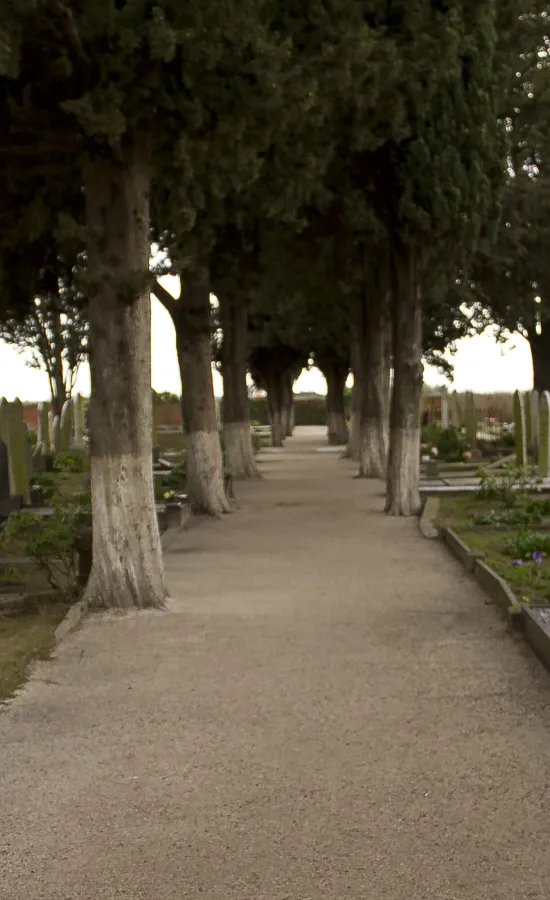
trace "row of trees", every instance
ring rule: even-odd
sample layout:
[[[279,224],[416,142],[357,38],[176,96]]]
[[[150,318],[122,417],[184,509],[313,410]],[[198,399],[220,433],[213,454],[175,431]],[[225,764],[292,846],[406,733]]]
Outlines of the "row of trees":
[[[489,237],[498,224],[502,198],[517,169],[534,178],[542,168],[514,155],[519,133],[513,110],[544,87],[531,85],[534,70],[545,78],[546,4],[527,0],[319,0],[306,4],[292,0],[205,0],[200,4],[175,0],[22,0],[4,12],[0,37],[0,105],[4,126],[0,146],[0,294],[3,317],[28,323],[51,270],[61,295],[86,299],[92,386],[90,428],[94,540],[89,598],[102,605],[162,605],[165,591],[152,488],[151,453],[150,289],[161,300],[174,321],[182,380],[182,411],[188,451],[189,488],[196,509],[218,514],[227,509],[212,384],[211,291],[218,296],[225,449],[230,467],[244,477],[255,474],[247,417],[246,372],[267,389],[276,442],[289,430],[291,384],[311,354],[327,377],[333,439],[341,428],[341,393],[350,364],[355,379],[350,447],[363,476],[386,476],[388,513],[410,516],[419,506],[419,415],[423,352],[437,357],[447,342],[473,325],[460,311],[466,296],[480,285],[471,273],[491,257]],[[180,278],[181,294],[172,298],[157,281],[165,272]],[[162,263],[150,271],[151,242],[157,246]]]

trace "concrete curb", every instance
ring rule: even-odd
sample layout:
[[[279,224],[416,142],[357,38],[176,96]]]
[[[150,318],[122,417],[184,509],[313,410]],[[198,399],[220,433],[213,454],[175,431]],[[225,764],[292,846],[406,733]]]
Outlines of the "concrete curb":
[[[519,615],[521,612],[521,605],[516,598],[506,581],[493,570],[484,562],[477,558],[474,571],[474,576],[480,585],[497,605],[506,612],[512,615]]]
[[[86,615],[89,607],[87,600],[81,600],[70,607],[66,615],[55,631],[54,636],[54,640],[56,645],[63,641],[66,637],[77,629]]]
[[[419,522],[419,528],[424,537],[428,539],[435,539],[439,537],[439,530],[434,523],[438,516],[440,507],[440,500],[436,497],[428,497],[424,505],[422,513]]]
[[[473,553],[451,528],[445,526],[440,531],[441,538],[446,545],[465,567],[468,572],[473,574],[475,569],[477,561],[481,555]]]
[[[546,669],[550,671],[550,633],[543,627],[534,614],[534,610],[539,608],[548,611],[548,607],[534,607],[524,603],[521,608],[522,616],[523,633],[526,641],[542,663]]]

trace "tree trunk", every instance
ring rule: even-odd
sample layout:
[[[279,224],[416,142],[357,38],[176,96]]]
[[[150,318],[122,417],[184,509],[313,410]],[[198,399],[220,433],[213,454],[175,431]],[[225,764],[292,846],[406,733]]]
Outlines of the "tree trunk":
[[[281,380],[281,389],[283,401],[282,416],[282,429],[284,438],[292,437],[293,429],[293,407],[294,403],[293,392],[293,383],[290,373],[285,373],[280,376]]]
[[[321,361],[320,365],[327,384],[327,395],[326,399],[328,442],[331,446],[347,445],[348,441],[348,433],[345,412],[345,397],[344,393],[348,372],[347,367],[333,360],[328,360],[325,362]]]
[[[550,326],[543,325],[542,331],[540,335],[533,331],[529,333],[528,338],[532,357],[534,389],[539,392],[550,390]]]
[[[152,413],[150,331],[151,327],[150,298],[147,282],[149,257],[149,197],[150,175],[145,141],[138,137],[117,162],[105,154],[85,170],[86,215],[88,239],[87,260],[90,279],[89,300],[92,398],[90,405],[90,439],[93,528],[93,562],[86,592],[87,599],[96,607],[161,607],[166,597],[159,532],[153,490],[151,430]]]
[[[210,292],[208,284],[196,284],[189,280],[183,287],[177,306],[179,310],[175,321],[178,358],[182,385],[182,416],[187,454],[187,490],[191,508],[194,513],[218,516],[230,510],[224,487],[223,460],[219,437],[212,374],[212,354],[210,330]]]
[[[362,351],[360,356],[361,382],[363,384],[360,427],[361,432],[360,443],[359,477],[376,478],[384,478],[386,474],[388,446],[388,410],[386,405],[389,374],[389,361],[386,357],[386,309],[385,298],[376,292],[364,297],[362,340]]]
[[[420,406],[423,374],[422,361],[422,304],[415,255],[402,246],[393,256],[393,325],[394,381],[391,405],[390,446],[387,479],[386,510],[390,515],[407,516],[417,514],[420,508],[419,479],[420,457]]]
[[[224,385],[222,409],[226,462],[228,470],[235,479],[241,479],[259,477],[251,437],[247,386],[246,382],[247,366],[247,312],[245,304],[236,299],[224,297],[220,301],[220,311],[223,334],[222,355],[222,370]]]
[[[268,405],[270,420],[272,431],[272,447],[282,447],[285,435],[284,430],[284,423],[283,412],[284,408],[283,387],[281,376],[278,372],[272,372],[266,379]]]
[[[361,448],[361,419],[362,399],[364,387],[363,382],[363,367],[361,363],[361,348],[359,336],[357,329],[352,329],[351,342],[351,363],[354,381],[351,396],[349,433],[346,457],[356,462],[360,462]]]

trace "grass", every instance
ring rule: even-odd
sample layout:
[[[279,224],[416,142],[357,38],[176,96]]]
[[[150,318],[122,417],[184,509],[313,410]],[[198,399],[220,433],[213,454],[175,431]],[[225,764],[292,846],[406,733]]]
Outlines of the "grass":
[[[545,531],[545,526],[550,527],[550,519],[544,520],[542,524],[524,525],[475,525],[472,520],[474,515],[481,513],[485,514],[506,509],[504,505],[496,501],[481,501],[474,495],[442,498],[438,524],[450,526],[459,536],[472,552],[482,554],[485,562],[507,581],[517,598],[523,602],[550,603],[550,559],[543,553],[541,562],[534,562],[529,554],[524,556],[520,565],[514,565],[514,555],[508,545],[512,541],[526,534],[541,533],[541,540],[550,538],[550,530]],[[528,497],[519,497],[516,508],[524,508],[532,498]]]
[[[11,697],[24,681],[30,663],[38,659],[48,659],[54,646],[54,632],[66,614],[68,608],[68,604],[49,604],[43,605],[28,613],[19,617],[0,619],[0,703]]]

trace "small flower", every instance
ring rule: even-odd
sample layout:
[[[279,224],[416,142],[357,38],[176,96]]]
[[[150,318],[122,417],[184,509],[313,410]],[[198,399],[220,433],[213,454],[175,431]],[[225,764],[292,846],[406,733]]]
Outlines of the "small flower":
[[[517,559],[512,561],[512,566],[521,566],[523,563],[524,562],[520,559]]]
[[[534,551],[532,555],[533,562],[540,563],[542,562],[542,553],[539,551]]]

